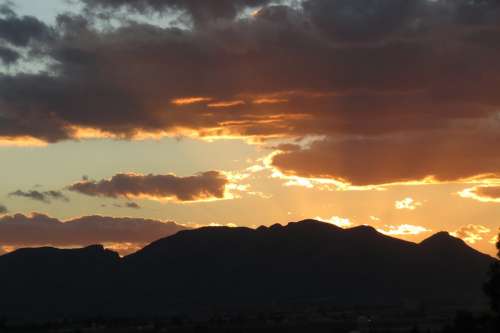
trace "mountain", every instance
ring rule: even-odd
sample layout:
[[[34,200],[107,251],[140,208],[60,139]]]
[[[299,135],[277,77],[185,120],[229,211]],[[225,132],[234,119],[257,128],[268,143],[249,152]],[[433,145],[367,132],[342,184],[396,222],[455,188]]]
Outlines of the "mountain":
[[[174,235],[154,242],[137,252],[121,259],[115,254],[100,247],[91,247],[79,250],[36,249],[18,251],[0,257],[0,295],[0,311],[14,314],[23,312],[100,314],[107,313],[145,315],[159,315],[175,311],[188,311],[196,309],[224,309],[309,303],[326,303],[336,305],[393,305],[408,301],[435,302],[450,304],[471,304],[483,301],[481,288],[490,264],[495,259],[471,249],[464,242],[445,233],[439,233],[418,244],[388,237],[367,226],[344,229],[312,219],[286,225],[275,225],[256,229],[215,227],[181,231]]]
[[[11,314],[26,317],[31,315],[38,316],[56,316],[80,314],[93,312],[100,313],[106,310],[104,306],[109,301],[110,291],[113,287],[112,280],[118,273],[121,263],[117,253],[107,250],[98,245],[78,249],[64,250],[52,248],[32,248],[22,249],[0,256],[0,317],[4,314]]]

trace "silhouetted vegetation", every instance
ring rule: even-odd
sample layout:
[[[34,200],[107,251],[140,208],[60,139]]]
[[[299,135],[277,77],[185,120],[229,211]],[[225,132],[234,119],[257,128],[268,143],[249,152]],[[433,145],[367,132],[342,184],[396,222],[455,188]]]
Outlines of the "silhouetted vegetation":
[[[491,264],[488,281],[484,284],[484,291],[489,298],[492,311],[476,314],[466,311],[459,311],[456,316],[453,324],[447,327],[443,331],[443,333],[467,333],[471,332],[480,333],[495,333],[500,332],[500,261],[496,261]],[[497,255],[500,259],[500,239],[496,245],[499,252]]]
[[[497,333],[496,325],[491,315],[487,313],[474,314],[474,313],[467,311],[458,311],[453,324],[447,327],[443,331],[443,333]]]
[[[485,288],[486,293],[490,299],[492,310],[496,313],[497,317],[500,317],[500,262],[496,260],[492,265],[490,273],[490,280],[486,283]],[[498,256],[500,260],[500,238],[496,245],[498,252]]]

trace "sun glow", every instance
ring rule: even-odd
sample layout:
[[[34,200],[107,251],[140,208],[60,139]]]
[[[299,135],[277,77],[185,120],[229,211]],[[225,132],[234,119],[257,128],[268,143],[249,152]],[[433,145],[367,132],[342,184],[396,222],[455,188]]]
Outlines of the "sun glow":
[[[332,216],[331,218],[326,219],[319,217],[315,217],[314,219],[319,221],[332,224],[342,228],[346,228],[354,226],[353,225],[353,224],[348,218],[344,218],[336,216]]]

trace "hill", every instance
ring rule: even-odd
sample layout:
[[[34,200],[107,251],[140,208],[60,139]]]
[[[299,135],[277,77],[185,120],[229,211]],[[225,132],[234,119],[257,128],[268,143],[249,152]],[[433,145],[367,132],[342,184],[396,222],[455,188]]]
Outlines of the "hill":
[[[181,231],[176,234],[152,243],[141,250],[124,258],[97,246],[76,250],[37,249],[21,250],[0,257],[0,292],[8,297],[0,297],[0,309],[7,313],[60,313],[149,315],[205,309],[230,309],[276,305],[324,303],[342,306],[353,305],[394,305],[409,301],[461,305],[476,304],[483,301],[481,288],[490,264],[494,259],[471,248],[462,241],[444,233],[439,233],[418,244],[388,237],[367,226],[344,229],[312,219],[281,226],[261,227],[257,229],[213,227]]]

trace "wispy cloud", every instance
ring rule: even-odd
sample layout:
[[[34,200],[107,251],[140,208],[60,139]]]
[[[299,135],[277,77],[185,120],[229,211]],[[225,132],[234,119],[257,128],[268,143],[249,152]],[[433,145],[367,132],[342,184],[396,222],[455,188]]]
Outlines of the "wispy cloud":
[[[180,98],[174,99],[170,102],[175,105],[188,105],[201,103],[210,101],[212,100],[211,98],[203,97],[186,97],[184,98]]]
[[[233,101],[221,101],[210,103],[207,106],[210,108],[225,108],[237,106],[246,104],[245,103],[245,101],[241,100],[237,100]]]
[[[383,228],[376,229],[381,233],[382,233],[386,235],[396,236],[413,235],[417,235],[423,233],[429,232],[433,231],[423,226],[419,226],[407,224],[406,224],[395,226],[391,225],[387,225]]]
[[[48,204],[55,200],[63,201],[65,202],[69,202],[69,198],[64,195],[61,191],[41,191],[33,190],[27,191],[17,190],[17,191],[9,193],[9,196],[14,197],[19,197],[26,198]]]
[[[136,209],[140,209],[141,207],[141,206],[134,202],[128,202],[124,205],[128,208]]]
[[[112,205],[114,206],[112,207],[121,208],[140,209],[141,209],[141,206],[138,204],[134,202],[127,202],[123,204],[116,203]],[[103,203],[102,207],[106,207],[105,203],[104,205]]]
[[[483,235],[492,232],[488,227],[482,225],[472,224],[467,225],[463,226],[453,232],[449,233],[453,236],[461,239],[467,242],[467,243],[474,244],[479,241],[483,240]]]

